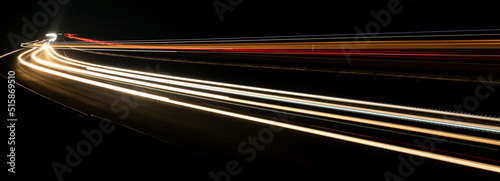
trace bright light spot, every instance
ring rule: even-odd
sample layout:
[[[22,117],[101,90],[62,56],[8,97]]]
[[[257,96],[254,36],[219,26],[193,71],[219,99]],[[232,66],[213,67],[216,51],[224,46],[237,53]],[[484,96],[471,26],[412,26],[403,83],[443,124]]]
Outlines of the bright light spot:
[[[52,42],[56,40],[57,38],[57,34],[53,33],[48,33],[50,34],[46,34],[46,39],[50,42]]]

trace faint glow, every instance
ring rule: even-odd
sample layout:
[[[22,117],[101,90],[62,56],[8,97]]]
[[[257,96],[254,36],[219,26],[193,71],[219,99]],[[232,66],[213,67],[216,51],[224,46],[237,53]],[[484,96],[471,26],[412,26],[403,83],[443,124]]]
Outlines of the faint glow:
[[[9,55],[17,52],[21,50],[24,50],[22,49],[19,49],[15,50],[0,56],[0,58],[2,58]]]

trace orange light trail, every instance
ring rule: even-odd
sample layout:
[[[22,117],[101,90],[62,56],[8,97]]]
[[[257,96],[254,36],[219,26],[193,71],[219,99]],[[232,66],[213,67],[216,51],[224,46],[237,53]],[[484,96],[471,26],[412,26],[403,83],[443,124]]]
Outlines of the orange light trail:
[[[92,80],[72,75],[36,65],[28,62],[23,59],[24,55],[37,49],[31,56],[34,60],[45,61],[35,56],[38,53],[47,48],[47,45],[42,48],[35,48],[27,51],[18,56],[18,60],[24,65],[36,70],[79,82],[115,91],[122,92],[150,99],[193,109],[209,112],[216,114],[232,117],[269,125],[277,126],[297,131],[325,137],[359,144],[392,151],[419,156],[446,162],[489,171],[493,172],[500,173],[500,166],[495,165],[443,155],[394,145],[354,137],[315,129],[302,126],[265,119],[212,108],[174,100],[161,96],[134,90]]]

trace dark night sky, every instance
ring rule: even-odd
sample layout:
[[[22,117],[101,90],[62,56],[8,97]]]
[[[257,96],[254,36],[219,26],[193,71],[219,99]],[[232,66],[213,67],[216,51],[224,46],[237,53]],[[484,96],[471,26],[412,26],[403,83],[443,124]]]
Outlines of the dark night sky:
[[[71,0],[66,5],[62,5],[57,16],[49,18],[49,24],[39,28],[38,36],[42,36],[48,31],[76,33],[83,37],[107,40],[122,39],[162,39],[216,37],[256,36],[279,35],[302,35],[321,34],[354,33],[353,26],[364,27],[366,23],[373,20],[369,11],[387,9],[388,0],[372,1],[296,1],[242,0],[241,4],[235,7],[233,12],[224,13],[225,20],[221,22],[212,4],[212,0],[199,1],[187,0],[156,1],[152,2],[144,1],[90,0]],[[403,31],[469,29],[500,28],[500,24],[496,20],[500,14],[494,5],[487,1],[442,1],[438,4],[432,1],[416,0],[400,0],[403,11],[397,15],[393,15],[390,24],[386,27],[382,28],[382,32]],[[15,2],[3,12],[2,21],[2,53],[12,50],[7,34],[11,32],[23,36],[21,31],[23,24],[20,18],[25,17],[31,21],[34,14],[42,9],[35,0],[27,0]],[[227,4],[225,0],[219,0]]]

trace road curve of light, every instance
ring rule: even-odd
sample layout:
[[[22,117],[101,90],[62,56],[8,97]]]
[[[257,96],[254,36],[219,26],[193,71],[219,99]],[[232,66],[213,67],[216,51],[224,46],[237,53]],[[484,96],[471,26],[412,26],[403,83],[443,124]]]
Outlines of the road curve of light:
[[[146,84],[140,81],[92,72],[83,69],[79,70],[78,69],[52,63],[35,56],[44,50],[47,52],[51,49],[49,45],[45,45],[40,48],[34,48],[26,51],[19,55],[18,59],[22,64],[35,70],[94,86],[138,96],[184,107],[213,113],[269,125],[277,126],[293,130],[321,136],[350,142],[378,148],[404,153],[456,164],[499,173],[500,173],[500,167],[495,165],[434,153],[384,143],[340,134],[287,123],[280,122],[232,112],[198,105],[194,104],[170,99],[166,97],[130,89],[97,81],[65,73],[55,70],[56,69],[83,74],[105,77],[109,79],[113,79],[117,81],[132,82],[136,84],[141,84],[145,86],[163,86],[151,83]],[[275,107],[276,105],[258,103],[254,101],[250,101],[239,99],[234,99],[229,97],[177,88],[175,91],[184,91],[187,93],[196,94],[200,96],[204,96],[234,101],[244,103],[283,109],[288,108],[283,106],[279,107]],[[455,134],[457,133],[449,133],[444,135],[438,131],[434,130],[429,130],[434,134],[452,137],[459,139],[465,139],[471,141],[478,141],[491,144],[498,145],[498,140]],[[24,60],[22,57],[31,52],[31,58],[36,62],[55,69],[46,68]],[[307,110],[292,108],[297,112],[306,113]],[[326,118],[335,114],[324,113]],[[320,112],[315,111],[311,111],[310,114],[320,114]],[[172,89],[172,87],[164,86],[165,89]],[[343,119],[352,119],[350,116]],[[333,117],[337,119],[341,119],[341,117]]]

